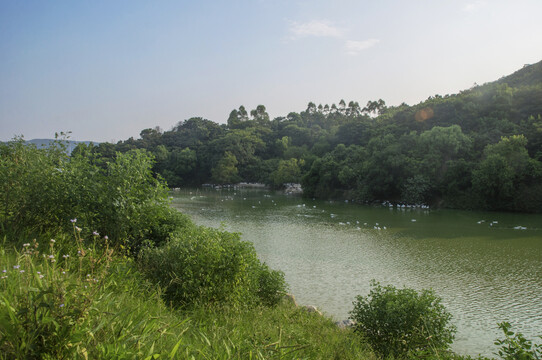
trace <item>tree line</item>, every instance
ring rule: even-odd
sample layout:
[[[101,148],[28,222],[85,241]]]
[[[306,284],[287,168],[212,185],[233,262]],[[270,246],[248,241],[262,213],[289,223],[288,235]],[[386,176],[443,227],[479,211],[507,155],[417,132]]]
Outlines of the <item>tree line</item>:
[[[305,196],[323,198],[344,198],[364,202],[389,201],[397,203],[426,204],[455,208],[537,212],[542,211],[542,62],[526,67],[507,77],[451,95],[434,95],[416,105],[387,106],[384,100],[369,101],[363,109],[358,102],[341,100],[338,104],[324,105],[310,102],[305,110],[271,119],[263,104],[250,111],[243,106],[231,111],[225,125],[198,117],[181,121],[168,131],[152,128],[142,130],[139,139],[130,138],[117,144],[103,143],[96,146],[81,145],[74,151],[97,153],[105,163],[117,153],[144,148],[155,156],[153,171],[163,177],[170,187],[195,186],[207,183],[230,184],[242,181],[264,183],[278,188],[287,183],[302,183]]]

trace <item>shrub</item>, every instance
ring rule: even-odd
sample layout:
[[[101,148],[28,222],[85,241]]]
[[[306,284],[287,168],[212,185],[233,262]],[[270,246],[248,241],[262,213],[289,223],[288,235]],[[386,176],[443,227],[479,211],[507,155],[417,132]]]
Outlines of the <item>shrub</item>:
[[[350,313],[350,318],[357,322],[355,330],[364,335],[375,351],[383,357],[394,356],[404,356],[410,353],[415,353],[448,349],[454,338],[455,327],[449,324],[451,317],[442,304],[440,298],[430,290],[424,290],[419,293],[412,289],[398,289],[390,285],[384,287],[373,281],[371,291],[367,297],[357,296],[354,304],[354,308]]]
[[[29,231],[56,228],[60,225],[59,217],[65,205],[65,189],[61,181],[63,164],[67,162],[67,156],[59,143],[45,149],[37,149],[35,145],[25,145],[22,139],[18,138],[5,144],[0,142],[0,225],[3,230],[24,229],[31,230]]]
[[[521,333],[514,333],[511,329],[510,323],[506,322],[498,323],[499,328],[503,331],[505,338],[496,341],[494,345],[501,345],[498,351],[498,355],[503,359],[508,360],[533,360],[542,358],[542,344],[533,344],[531,340],[527,340]]]
[[[115,157],[106,163],[90,150],[80,149],[71,156],[66,153],[65,144],[60,139],[44,149],[38,149],[33,145],[26,145],[22,139],[16,139],[5,144],[0,144],[0,232],[10,232],[10,238],[17,238],[24,233],[36,233],[70,231],[69,220],[77,213],[79,226],[90,231],[95,230],[114,239],[116,245],[124,245],[136,253],[144,241],[159,244],[165,242],[180,228],[184,227],[189,221],[185,216],[174,210],[170,210],[166,187],[163,181],[154,177],[151,170],[153,162],[152,155],[142,150],[134,150],[123,154],[117,153]]]
[[[158,284],[163,288],[163,295],[165,300],[175,306],[188,307],[197,304],[220,304],[247,305],[261,303],[272,305],[279,301],[277,293],[286,289],[282,272],[270,271],[266,265],[260,263],[252,244],[241,241],[238,234],[209,228],[192,226],[163,246],[156,248],[144,248],[139,255],[139,265],[142,271],[151,282]]]
[[[284,294],[285,290],[287,286],[284,277],[284,273],[280,271],[272,270],[264,263],[260,266],[258,280],[258,286],[259,284],[257,295],[262,304],[269,306],[272,306],[278,303],[282,298]]]

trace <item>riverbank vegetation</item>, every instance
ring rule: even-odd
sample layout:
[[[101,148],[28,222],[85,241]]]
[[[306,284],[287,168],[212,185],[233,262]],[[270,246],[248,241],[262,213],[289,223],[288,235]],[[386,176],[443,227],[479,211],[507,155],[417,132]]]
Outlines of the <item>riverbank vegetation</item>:
[[[366,345],[358,340],[354,334],[339,330],[330,319],[314,315],[286,303],[275,306],[256,305],[252,306],[241,306],[228,303],[203,303],[181,310],[164,300],[162,289],[145,278],[136,260],[120,256],[105,245],[85,248],[95,241],[80,241],[69,236],[58,236],[54,244],[45,236],[15,251],[5,238],[0,257],[3,273],[0,282],[0,359],[263,359],[276,358],[347,359],[374,358]],[[83,250],[78,250],[74,244],[83,244]],[[95,242],[105,244],[101,237]]]
[[[80,145],[76,152],[91,152],[112,160],[117,151],[124,152],[134,149],[146,149],[155,156],[154,172],[161,175],[171,187],[243,182],[257,182],[279,187],[286,183],[302,183],[305,196],[322,198],[333,197],[365,202],[386,201],[405,204],[427,204],[453,208],[535,212],[542,212],[542,73],[542,61],[494,82],[479,85],[452,95],[434,95],[416,105],[387,106],[383,100],[369,101],[364,108],[355,101],[321,105],[310,102],[305,110],[271,119],[263,104],[250,111],[243,106],[233,110],[224,125],[198,117],[179,122],[169,132],[151,128],[142,130],[139,139],[131,138],[116,144],[103,143],[96,146]]]
[[[166,185],[153,177],[151,155],[143,150],[117,154],[113,160],[105,160],[91,153],[78,153],[68,157],[61,140],[49,148],[37,149],[17,139],[0,146],[0,183],[2,187],[0,206],[1,249],[0,254],[0,359],[27,358],[54,359],[71,358],[130,359],[187,358],[237,359],[292,358],[348,358],[372,358],[368,346],[351,333],[347,336],[327,318],[314,315],[281,300],[286,289],[283,274],[260,262],[251,244],[241,241],[239,235],[197,226],[182,214],[169,208]]]
[[[241,240],[238,234],[196,226],[185,216],[169,207],[166,184],[152,175],[152,155],[144,150],[133,150],[107,158],[81,148],[69,157],[61,139],[46,149],[25,146],[20,138],[0,146],[0,359],[300,359],[375,359],[387,355],[380,350],[384,344],[409,344],[390,354],[397,357],[462,358],[448,351],[451,335],[446,314],[431,293],[423,293],[419,299],[414,291],[395,292],[389,287],[384,288],[389,301],[379,303],[377,316],[390,313],[395,320],[415,309],[420,317],[435,324],[427,338],[418,337],[419,322],[410,327],[398,324],[386,340],[372,335],[364,305],[367,301],[360,297],[352,315],[359,323],[355,329],[339,329],[331,319],[281,300],[287,288],[282,272],[271,269],[259,261],[252,245]],[[519,349],[529,356],[540,350],[526,340],[520,341],[506,326],[502,356],[515,356]],[[377,287],[370,295],[374,302],[382,288]]]

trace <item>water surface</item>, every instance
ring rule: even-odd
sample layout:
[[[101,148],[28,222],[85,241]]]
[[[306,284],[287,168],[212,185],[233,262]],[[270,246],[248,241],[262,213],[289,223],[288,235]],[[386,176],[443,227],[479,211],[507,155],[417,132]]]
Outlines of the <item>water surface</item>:
[[[419,289],[432,288],[442,298],[445,306],[453,315],[453,323],[459,328],[452,348],[459,353],[473,355],[492,355],[495,351],[494,340],[501,336],[496,323],[507,320],[531,339],[542,334],[542,216],[538,215],[401,208],[390,208],[386,206],[362,206],[356,204],[305,199],[264,190],[232,189],[193,189],[173,192],[173,206],[192,217],[196,223],[242,233],[242,239],[253,243],[261,259],[274,268],[284,272],[291,291],[299,303],[316,306],[335,319],[346,319],[356,295],[368,295],[372,278],[383,284]]]

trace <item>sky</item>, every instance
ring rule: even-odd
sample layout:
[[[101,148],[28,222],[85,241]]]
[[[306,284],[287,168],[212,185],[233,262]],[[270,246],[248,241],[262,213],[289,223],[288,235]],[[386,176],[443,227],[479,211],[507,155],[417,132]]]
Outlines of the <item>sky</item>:
[[[70,131],[72,140],[116,141],[139,137],[141,130],[158,126],[166,130],[191,117],[201,117],[223,124],[231,111],[243,104],[249,111],[262,103],[272,118],[305,110],[309,102],[320,104],[357,101],[363,106],[370,100],[384,99],[387,105],[416,104],[434,95],[453,94],[477,84],[493,81],[542,59],[542,0],[320,0],[306,1],[288,0],[112,1],[0,0],[0,142],[22,134],[25,139],[54,137],[55,132]]]

